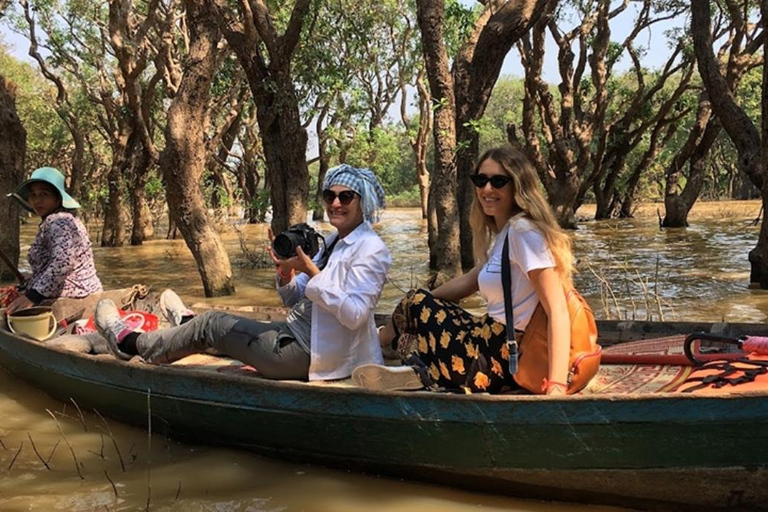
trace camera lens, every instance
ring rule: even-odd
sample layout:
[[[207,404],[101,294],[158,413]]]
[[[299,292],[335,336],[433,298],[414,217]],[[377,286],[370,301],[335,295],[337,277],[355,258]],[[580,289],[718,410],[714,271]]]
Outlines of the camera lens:
[[[288,232],[283,232],[275,237],[273,244],[273,251],[279,256],[283,258],[289,258],[296,255],[296,247],[301,244],[302,238],[299,234]]]

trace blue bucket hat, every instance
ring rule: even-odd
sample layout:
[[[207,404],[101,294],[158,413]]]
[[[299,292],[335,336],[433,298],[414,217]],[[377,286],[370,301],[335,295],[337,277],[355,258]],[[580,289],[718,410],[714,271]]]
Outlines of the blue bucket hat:
[[[66,192],[65,185],[65,176],[58,170],[51,167],[43,167],[35,170],[32,174],[30,178],[18,186],[16,190],[7,196],[12,197],[19,201],[25,209],[34,213],[34,209],[29,204],[28,199],[30,184],[38,182],[44,182],[54,187],[58,192],[62,200],[62,207],[68,209],[77,209],[82,208],[80,204]]]

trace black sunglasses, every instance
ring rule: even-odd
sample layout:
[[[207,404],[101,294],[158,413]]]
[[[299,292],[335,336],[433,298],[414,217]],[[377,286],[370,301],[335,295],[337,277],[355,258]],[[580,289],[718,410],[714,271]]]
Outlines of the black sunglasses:
[[[470,179],[476,188],[483,188],[490,182],[491,186],[496,189],[500,189],[509,184],[513,180],[509,177],[504,175],[498,175],[488,176],[484,174],[477,173],[470,176]]]
[[[323,192],[323,198],[326,204],[331,205],[338,196],[338,198],[340,203],[345,206],[350,204],[358,194],[356,192],[349,190],[342,191],[337,194],[333,191],[329,189],[325,189]]]

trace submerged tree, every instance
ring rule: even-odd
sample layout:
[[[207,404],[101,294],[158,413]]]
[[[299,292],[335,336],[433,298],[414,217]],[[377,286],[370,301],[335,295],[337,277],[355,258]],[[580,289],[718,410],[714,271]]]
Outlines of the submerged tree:
[[[292,68],[292,60],[310,12],[311,0],[297,0],[290,6],[270,7],[265,0],[246,0],[239,2],[237,9],[233,9],[230,2],[223,0],[206,0],[207,8],[211,10],[224,36],[244,69],[256,106],[256,113],[271,187],[272,227],[275,232],[282,231],[290,225],[306,221],[309,175],[306,161],[307,133],[301,122]]]
[[[665,206],[665,215],[662,223],[663,227],[682,227],[688,225],[687,218],[688,214],[704,188],[707,177],[707,172],[710,150],[718,139],[722,126],[719,116],[713,114],[710,98],[710,93],[708,89],[701,92],[695,121],[685,142],[668,167],[666,175]],[[742,8],[738,7],[736,2],[728,2],[728,11],[720,14],[713,29],[713,40],[722,41],[716,58],[719,68],[723,71],[728,90],[734,93],[738,90],[742,78],[749,70],[762,63],[762,58],[755,54],[763,47],[758,37],[762,37],[762,31],[755,31],[754,25],[744,16]],[[681,182],[685,176],[685,186],[681,188]],[[687,176],[684,171],[686,164],[688,168]]]
[[[11,83],[0,72],[0,223],[3,227],[0,237],[0,249],[8,255],[14,264],[18,264],[20,248],[19,239],[19,207],[17,202],[5,197],[23,180],[24,172],[24,161],[26,146],[26,132],[17,114],[16,103],[15,86]],[[0,280],[12,279],[13,275],[5,265],[0,265]],[[9,0],[0,0],[0,19],[8,4]]]
[[[476,18],[454,2],[448,5],[454,15],[458,15],[465,36],[458,48],[451,64],[447,46],[446,5],[445,0],[417,0],[417,18],[420,29],[427,75],[434,107],[434,123],[433,127],[435,166],[429,193],[435,206],[436,236],[434,244],[430,246],[430,259],[435,269],[447,275],[457,275],[461,269],[473,267],[472,237],[469,221],[470,207],[474,193],[468,179],[478,155],[480,137],[474,126],[482,116],[506,56],[513,45],[540,17],[548,1],[542,0],[504,1],[500,0],[481,2],[484,6]]]
[[[200,185],[207,161],[205,138],[209,115],[211,86],[213,78],[220,63],[221,51],[218,47],[221,36],[212,11],[206,8],[205,0],[184,0],[190,44],[176,93],[168,112],[168,122],[166,128],[166,146],[161,157],[161,166],[166,186],[169,209],[197,263],[207,297],[233,294],[235,290],[229,259],[219,236],[208,218]]]
[[[742,107],[738,105],[725,77],[721,73],[718,63],[713,51],[713,38],[711,30],[711,6],[709,0],[692,0],[691,6],[692,16],[691,27],[699,72],[708,92],[713,111],[717,116],[736,147],[739,167],[750,179],[760,191],[764,212],[768,206],[768,164],[764,145],[768,143],[768,66],[763,65],[761,106],[762,110],[762,123],[759,130]],[[751,268],[750,282],[758,285],[762,289],[768,289],[768,224],[764,215],[757,244],[749,253]],[[768,49],[768,40],[765,36],[763,27],[768,19],[768,0],[760,0],[761,23],[750,29],[761,32],[755,36],[755,42],[762,47],[763,57]],[[731,14],[738,14],[740,9],[749,12],[747,8],[735,2],[727,2]]]
[[[676,108],[677,101],[689,86],[693,68],[692,60],[685,51],[686,42],[679,37],[663,69],[651,74],[642,64],[643,50],[636,41],[648,28],[683,13],[684,5],[673,2],[659,4],[651,0],[642,1],[629,34],[620,42],[611,41],[611,25],[621,15],[626,15],[630,2],[624,2],[614,8],[610,0],[585,3],[573,2],[564,5],[561,11],[554,10],[538,23],[520,45],[526,79],[521,145],[535,164],[560,223],[565,226],[574,226],[574,213],[591,188],[598,202],[597,217],[602,218],[615,214],[620,196],[615,186],[625,170],[628,156],[650,134],[657,130],[657,136],[683,116]],[[556,95],[542,77],[546,35],[553,37],[558,49],[558,67],[560,78]],[[614,68],[623,55],[631,60],[634,80],[617,80]],[[579,22],[568,31],[561,28],[568,9],[575,9]],[[665,84],[674,81],[672,91],[665,90]],[[516,140],[518,132],[513,129],[512,134]]]

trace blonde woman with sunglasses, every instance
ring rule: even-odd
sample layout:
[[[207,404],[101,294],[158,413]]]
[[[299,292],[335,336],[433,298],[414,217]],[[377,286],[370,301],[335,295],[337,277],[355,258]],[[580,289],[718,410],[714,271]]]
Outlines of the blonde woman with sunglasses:
[[[210,348],[254,367],[265,377],[270,379],[331,380],[348,378],[355,366],[383,362],[374,321],[374,310],[391,266],[391,256],[386,246],[372,228],[384,206],[384,191],[377,177],[369,170],[343,165],[330,170],[325,178],[323,196],[329,221],[337,232],[327,237],[325,247],[312,259],[298,246],[294,257],[282,258],[271,252],[276,268],[277,291],[286,306],[292,307],[285,322],[260,322],[220,312],[209,312],[195,318],[174,292],[166,291],[161,299],[162,311],[174,328],[146,333],[133,332],[120,318],[115,305],[110,301],[100,301],[94,315],[97,327],[106,338],[112,354],[124,360],[137,356],[150,363],[167,363]]]
[[[481,156],[470,179],[476,190],[470,218],[473,233],[474,255],[478,264],[470,271],[431,291],[420,289],[409,292],[394,311],[391,322],[379,332],[382,347],[393,347],[409,365],[404,367],[363,366],[355,370],[353,378],[358,385],[373,389],[419,389],[425,386],[493,393],[517,387],[509,372],[509,351],[507,345],[505,309],[501,273],[502,248],[506,239],[509,244],[510,276],[515,332],[523,332],[539,302],[548,315],[549,367],[544,391],[548,394],[566,393],[570,339],[570,322],[564,287],[571,285],[572,259],[570,239],[559,227],[551,209],[540,190],[535,170],[522,153],[510,147],[500,147],[488,151]],[[487,304],[488,313],[477,317],[459,307],[458,302],[478,291]]]

